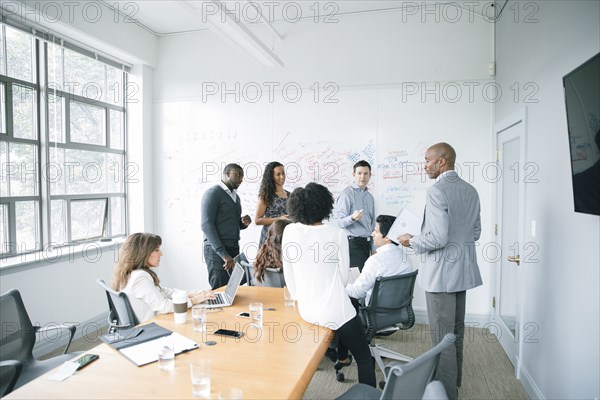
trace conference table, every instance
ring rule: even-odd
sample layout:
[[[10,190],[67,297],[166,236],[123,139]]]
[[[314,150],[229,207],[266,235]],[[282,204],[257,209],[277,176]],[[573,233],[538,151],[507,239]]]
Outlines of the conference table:
[[[79,398],[109,399],[193,398],[189,364],[203,358],[210,358],[212,363],[211,386],[211,398],[216,398],[220,391],[230,387],[241,388],[244,399],[297,399],[302,397],[328,346],[333,334],[331,330],[304,322],[299,315],[296,307],[284,307],[283,289],[277,288],[241,286],[232,306],[208,312],[206,332],[201,333],[193,330],[189,309],[186,324],[175,324],[173,314],[159,315],[151,321],[200,343],[199,349],[179,354],[175,358],[175,368],[171,371],[159,370],[157,362],[138,367],[109,345],[103,343],[85,353],[99,354],[100,358],[64,381],[60,382],[47,379],[53,370],[7,395],[3,399],[58,399]],[[249,302],[262,302],[265,308],[275,308],[263,312],[264,328],[258,329],[251,325],[250,320],[236,316],[239,312],[248,311]],[[244,337],[238,338],[218,336],[211,333],[220,328],[244,331]],[[205,345],[205,341],[216,341],[213,346]]]

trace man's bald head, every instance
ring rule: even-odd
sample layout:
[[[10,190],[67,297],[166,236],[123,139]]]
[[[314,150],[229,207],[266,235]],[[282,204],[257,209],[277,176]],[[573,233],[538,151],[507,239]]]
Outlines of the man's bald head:
[[[443,142],[432,145],[428,148],[425,154],[425,171],[430,179],[435,179],[441,174],[449,170],[453,170],[454,168],[456,157],[456,153],[453,148],[448,144]]]
[[[433,152],[439,157],[445,158],[448,164],[448,169],[454,169],[454,165],[456,161],[456,153],[452,146],[444,142],[440,142],[429,147],[429,150]]]

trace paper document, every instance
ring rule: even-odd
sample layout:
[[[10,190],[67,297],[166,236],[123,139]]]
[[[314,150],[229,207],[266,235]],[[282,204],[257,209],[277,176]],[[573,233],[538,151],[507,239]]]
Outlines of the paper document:
[[[126,357],[137,365],[140,366],[157,361],[159,351],[164,345],[165,338],[170,338],[173,342],[176,355],[183,352],[195,349],[199,347],[198,343],[178,333],[175,332],[170,335],[136,345],[124,348],[119,350]]]
[[[360,273],[360,271],[358,267],[350,267],[349,281],[347,282],[350,284],[354,283],[357,278],[359,277]]]
[[[416,235],[420,234],[422,220],[416,216],[411,212],[407,209],[405,207],[397,216],[387,235],[389,239],[398,244],[398,237],[403,234],[408,233],[412,235]]]

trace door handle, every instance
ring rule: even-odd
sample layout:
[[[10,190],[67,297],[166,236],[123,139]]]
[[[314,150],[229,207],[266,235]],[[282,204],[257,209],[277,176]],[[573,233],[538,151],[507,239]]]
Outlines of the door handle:
[[[508,261],[510,262],[517,263],[515,264],[520,265],[520,255],[515,255],[517,256],[508,256]]]

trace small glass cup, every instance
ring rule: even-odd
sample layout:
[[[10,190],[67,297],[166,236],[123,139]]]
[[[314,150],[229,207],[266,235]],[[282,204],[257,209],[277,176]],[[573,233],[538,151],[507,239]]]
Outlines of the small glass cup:
[[[193,330],[199,332],[204,332],[207,318],[207,309],[204,305],[199,304],[192,306],[192,312]]]
[[[241,389],[235,387],[232,387],[221,390],[218,394],[218,399],[221,400],[243,400],[243,393]]]
[[[158,363],[159,369],[166,371],[171,371],[174,369],[175,359],[174,343],[171,337],[167,335],[161,342],[161,347],[158,352]]]
[[[262,329],[263,321],[263,304],[259,302],[254,302],[256,303],[251,303],[249,304],[249,308],[251,323],[254,326],[259,329]]]
[[[295,301],[292,297],[287,287],[288,286],[284,286],[284,305],[287,307],[293,307],[295,302]]]
[[[211,359],[201,359],[196,362],[190,364],[190,374],[192,386],[192,397],[208,399],[211,397]]]

